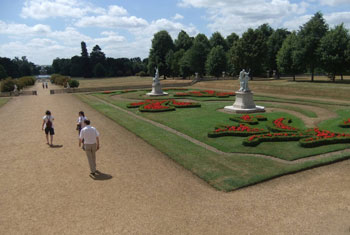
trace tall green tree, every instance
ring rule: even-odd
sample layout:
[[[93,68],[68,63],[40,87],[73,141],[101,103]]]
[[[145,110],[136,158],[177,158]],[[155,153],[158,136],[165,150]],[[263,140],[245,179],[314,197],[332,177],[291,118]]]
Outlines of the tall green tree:
[[[167,53],[171,50],[174,50],[174,44],[172,39],[168,32],[164,30],[162,30],[155,34],[152,40],[152,46],[150,50],[149,57],[149,62],[148,66],[149,74],[153,75],[154,73],[154,67],[158,67],[159,71],[159,75],[164,75],[165,79],[169,72],[167,69],[166,61],[166,57]]]
[[[208,56],[206,63],[206,73],[216,77],[220,77],[223,71],[226,71],[227,63],[226,53],[221,45],[215,46],[217,47],[212,48]]]
[[[349,60],[348,62],[346,52],[350,43],[350,38],[348,30],[345,29],[343,24],[340,24],[326,33],[326,35],[320,40],[320,44],[318,49],[318,53],[322,66],[322,68],[332,76],[334,82],[336,74],[340,74],[343,80],[343,74],[347,69],[350,65]]]
[[[326,34],[328,30],[328,26],[325,21],[321,12],[317,12],[312,18],[301,27],[298,34],[301,40],[302,46],[304,49],[304,60],[306,67],[310,70],[311,74],[311,81],[314,81],[314,74],[315,68],[320,66],[320,60],[317,55],[317,51],[322,37]]]
[[[277,65],[278,69],[281,73],[290,74],[293,76],[293,80],[295,81],[295,75],[298,73],[303,72],[304,67],[303,64],[303,51],[301,47],[300,40],[295,32],[294,32],[287,36],[287,37],[284,41],[281,48],[278,52],[276,58]]]
[[[105,64],[106,57],[99,45],[95,45],[93,48],[91,53],[90,54],[90,61],[92,66],[94,67],[99,63],[103,65]]]
[[[228,49],[229,49],[233,46],[235,42],[239,40],[239,37],[236,33],[232,33],[226,37],[226,43],[228,47]]]
[[[4,67],[0,64],[0,80],[4,79],[8,77],[7,73]]]
[[[70,75],[74,77],[80,77],[84,76],[83,63],[83,58],[78,56],[73,56],[71,59]]]
[[[187,51],[185,57],[186,63],[188,62],[190,66],[192,73],[198,72],[199,76],[203,76],[205,73],[205,65],[207,58],[208,55],[210,51],[210,45],[209,41],[205,35],[203,34],[198,34],[195,38],[193,46]]]
[[[247,69],[251,69],[251,77],[262,74],[264,70],[264,64],[266,60],[267,48],[267,39],[265,34],[262,30],[258,29],[254,30],[250,28],[245,32],[242,36],[234,45],[230,50],[229,56],[230,62],[235,68],[235,73],[237,73],[243,68]]]
[[[175,43],[175,48],[177,51],[183,49],[186,51],[187,50],[193,45],[193,38],[190,37],[185,31],[181,30],[178,35],[177,39],[175,39],[174,45]]]
[[[211,48],[213,48],[217,46],[222,46],[225,51],[228,49],[228,46],[225,39],[224,38],[219,32],[214,32],[210,38],[209,40]]]
[[[92,67],[91,67],[89,55],[87,49],[86,43],[83,40],[81,43],[81,55],[82,61],[81,61],[83,69],[83,76],[86,78],[92,77]]]
[[[106,73],[106,70],[104,66],[102,65],[104,64],[98,63],[97,63],[94,68],[93,73],[94,71],[94,76],[99,78],[104,77],[105,77]]]
[[[270,71],[275,70],[277,71],[277,76],[279,79],[279,73],[276,60],[277,54],[278,52],[281,48],[283,43],[286,38],[290,33],[290,32],[285,29],[276,29],[270,36],[267,41],[267,67]]]
[[[191,53],[189,49],[188,52],[187,50],[181,59],[180,58],[179,64],[180,74],[182,77],[184,79],[194,73],[192,69],[191,62]]]

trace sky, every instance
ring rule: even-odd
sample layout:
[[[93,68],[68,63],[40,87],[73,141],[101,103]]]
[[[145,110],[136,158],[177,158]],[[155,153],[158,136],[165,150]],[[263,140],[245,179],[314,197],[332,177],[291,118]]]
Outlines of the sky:
[[[240,35],[250,28],[256,28],[262,24],[267,23],[274,28],[285,28],[289,30],[298,30],[300,26],[306,22],[318,11],[322,12],[330,27],[343,23],[350,30],[350,0],[0,0],[0,57],[6,57],[10,58],[27,56],[28,60],[39,65],[51,65],[54,58],[70,58],[81,53],[80,42],[85,40],[89,53],[97,43],[107,56],[116,58],[125,57],[130,58],[135,57],[148,58],[152,38],[154,34],[161,30],[167,30],[174,40],[182,29],[192,36],[202,32],[210,38],[213,33],[218,31],[225,37],[233,32]]]

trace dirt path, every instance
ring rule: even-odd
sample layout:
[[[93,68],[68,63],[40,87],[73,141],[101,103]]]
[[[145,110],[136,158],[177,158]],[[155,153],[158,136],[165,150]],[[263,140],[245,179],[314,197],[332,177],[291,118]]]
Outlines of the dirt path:
[[[137,137],[69,95],[50,95],[37,84],[38,96],[23,96],[14,98],[0,109],[0,147],[1,151],[0,166],[0,234],[240,234],[349,234],[350,220],[350,179],[349,174],[350,160],[329,166],[323,167],[284,177],[230,193],[218,192]],[[75,130],[76,114],[83,109],[94,125],[100,130],[102,148],[98,153],[98,166],[100,170],[113,176],[112,180],[102,181],[94,181],[88,177],[88,165],[84,153],[77,146],[77,134]],[[45,143],[44,135],[41,131],[41,118],[46,109],[50,109],[55,117],[55,144],[63,144],[62,148],[49,148]]]

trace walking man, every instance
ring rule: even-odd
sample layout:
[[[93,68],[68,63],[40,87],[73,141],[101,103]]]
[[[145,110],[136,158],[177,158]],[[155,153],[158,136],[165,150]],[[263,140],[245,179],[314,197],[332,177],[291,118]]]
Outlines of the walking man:
[[[86,155],[88,159],[89,164],[91,173],[90,172],[90,177],[94,179],[96,179],[96,174],[102,174],[97,170],[96,169],[96,151],[100,149],[99,140],[99,133],[96,129],[96,128],[91,126],[90,124],[90,120],[86,119],[84,122],[86,126],[81,130],[80,134],[79,143],[79,148],[84,140],[84,149],[86,153]]]

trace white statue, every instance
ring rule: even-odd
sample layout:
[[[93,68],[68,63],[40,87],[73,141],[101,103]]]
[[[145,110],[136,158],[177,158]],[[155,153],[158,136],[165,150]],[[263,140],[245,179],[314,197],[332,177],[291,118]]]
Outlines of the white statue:
[[[154,83],[159,83],[159,71],[157,67],[155,67],[156,72],[154,77],[153,80]]]
[[[17,92],[18,90],[18,88],[16,84],[14,84],[14,90],[12,91]]]
[[[247,92],[251,91],[250,90],[248,86],[248,81],[250,80],[249,73],[251,72],[245,72],[245,71],[243,68],[239,75],[240,84],[240,88],[239,91]]]

